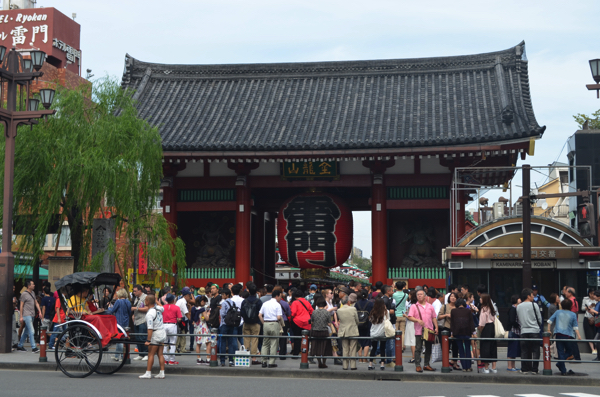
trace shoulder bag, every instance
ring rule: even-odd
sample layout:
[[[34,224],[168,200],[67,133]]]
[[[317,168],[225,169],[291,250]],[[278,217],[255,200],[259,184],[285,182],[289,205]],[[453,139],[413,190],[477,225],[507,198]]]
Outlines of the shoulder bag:
[[[532,302],[532,303],[534,310],[534,314],[536,318],[536,322],[538,325],[540,329],[540,333],[543,329],[542,328],[542,324],[538,319],[538,313],[539,307]]]
[[[426,328],[423,324],[423,330],[422,339],[428,342],[435,342],[436,335],[433,329]],[[419,314],[420,319],[423,320],[422,316],[419,305],[421,304],[417,303],[416,304]]]
[[[438,328],[443,328],[445,324],[446,320],[446,318],[442,318],[442,319],[439,318],[439,314],[447,314],[447,305],[444,305],[443,307],[444,313],[441,313],[441,309],[440,312],[438,315],[437,324],[438,324]]]
[[[302,305],[305,309],[308,315],[310,316],[310,313],[307,308],[304,304],[299,298],[298,300]],[[312,318],[309,317],[308,324],[312,324]]]
[[[388,315],[385,319],[384,317],[384,329],[385,337],[387,338],[391,338],[395,336],[395,330],[394,326],[391,322],[389,317]]]
[[[495,316],[494,319],[495,334],[495,338],[504,338],[505,336],[505,331],[503,326],[498,317]]]

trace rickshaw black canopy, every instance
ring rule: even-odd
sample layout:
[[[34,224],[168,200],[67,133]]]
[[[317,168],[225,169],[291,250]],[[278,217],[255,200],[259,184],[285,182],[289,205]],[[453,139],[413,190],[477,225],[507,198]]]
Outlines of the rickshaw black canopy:
[[[64,277],[55,283],[55,286],[57,290],[69,285],[77,284],[84,285],[88,285],[92,287],[96,285],[119,285],[121,278],[120,274],[114,273],[81,272],[77,272]]]

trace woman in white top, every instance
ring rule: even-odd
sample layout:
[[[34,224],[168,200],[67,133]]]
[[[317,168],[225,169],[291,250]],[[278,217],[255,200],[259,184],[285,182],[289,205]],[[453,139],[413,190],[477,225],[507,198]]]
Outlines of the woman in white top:
[[[160,366],[160,372],[154,377],[160,379],[165,378],[164,370],[165,366],[165,360],[163,354],[163,346],[166,339],[166,332],[163,327],[163,318],[162,314],[164,310],[162,306],[157,306],[153,295],[148,295],[145,300],[145,304],[149,309],[146,315],[146,319],[148,332],[148,336],[145,345],[148,346],[148,356],[147,369],[144,375],[138,377],[142,379],[147,379],[151,378],[151,369],[153,365],[155,353],[158,357]]]
[[[407,321],[406,324],[405,332],[403,336],[403,341],[405,346],[410,346],[412,354],[412,358],[408,363],[414,363],[415,352],[416,340],[415,335],[414,322],[410,321]],[[409,299],[407,303],[407,308],[404,313],[405,317],[409,311],[410,306],[417,303],[416,291],[411,291],[409,294]]]
[[[386,344],[385,333],[385,327],[384,323],[386,319],[389,319],[389,312],[386,308],[383,299],[379,298],[375,300],[374,306],[370,314],[369,319],[371,323],[370,337],[372,338],[372,343],[368,370],[374,370],[373,364],[374,358],[376,355],[379,346],[380,351],[380,357],[385,357]],[[380,359],[381,370],[385,370],[385,358]]]

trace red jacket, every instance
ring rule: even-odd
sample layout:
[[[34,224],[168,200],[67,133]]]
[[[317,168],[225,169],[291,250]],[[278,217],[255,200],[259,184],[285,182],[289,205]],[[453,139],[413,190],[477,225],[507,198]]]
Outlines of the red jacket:
[[[299,327],[303,329],[310,330],[311,328],[309,321],[314,310],[308,301],[303,298],[297,298],[291,305],[291,311],[292,321]]]

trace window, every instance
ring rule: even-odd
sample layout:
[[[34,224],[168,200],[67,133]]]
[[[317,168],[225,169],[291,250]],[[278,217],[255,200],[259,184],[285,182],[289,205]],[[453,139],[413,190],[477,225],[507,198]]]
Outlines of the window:
[[[70,230],[69,226],[62,226],[62,229],[60,235],[59,247],[71,247]],[[56,241],[58,234],[53,234],[52,237],[52,246],[55,247],[56,245]]]
[[[560,171],[559,173],[560,183],[563,184],[568,184],[569,182],[568,172],[566,171]]]

